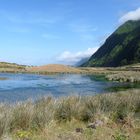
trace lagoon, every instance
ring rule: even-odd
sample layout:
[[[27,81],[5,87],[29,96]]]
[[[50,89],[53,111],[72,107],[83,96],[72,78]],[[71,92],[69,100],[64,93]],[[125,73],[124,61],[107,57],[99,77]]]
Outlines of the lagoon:
[[[49,75],[45,75],[25,74],[16,74],[4,73],[0,73],[0,77],[7,79],[5,80],[0,80],[0,101],[3,102],[10,102],[23,101],[29,99],[29,98],[35,100],[43,96],[52,96],[58,98],[58,97],[76,95],[84,96],[91,95],[100,94],[108,92],[108,90],[107,89],[120,85],[124,84],[122,83],[114,82],[110,82],[101,78],[96,77],[98,76],[93,75],[89,75],[71,74],[67,74]]]

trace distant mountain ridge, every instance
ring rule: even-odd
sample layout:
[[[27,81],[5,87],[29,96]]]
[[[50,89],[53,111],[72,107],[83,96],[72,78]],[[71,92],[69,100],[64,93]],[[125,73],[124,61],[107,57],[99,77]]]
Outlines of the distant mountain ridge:
[[[106,41],[91,57],[88,61],[81,65],[82,66],[86,66],[93,67],[91,66],[102,67],[114,67],[138,63],[140,62],[140,20],[136,21],[128,21],[119,27]]]

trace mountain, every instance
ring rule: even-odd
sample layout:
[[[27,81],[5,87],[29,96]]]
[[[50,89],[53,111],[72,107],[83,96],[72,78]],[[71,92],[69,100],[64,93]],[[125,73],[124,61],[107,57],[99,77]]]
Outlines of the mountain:
[[[91,66],[102,67],[114,67],[126,65],[130,64],[139,63],[140,61],[140,20],[136,21],[128,21],[119,27],[105,42],[92,56],[86,63],[82,64],[82,66],[86,66],[93,67]]]

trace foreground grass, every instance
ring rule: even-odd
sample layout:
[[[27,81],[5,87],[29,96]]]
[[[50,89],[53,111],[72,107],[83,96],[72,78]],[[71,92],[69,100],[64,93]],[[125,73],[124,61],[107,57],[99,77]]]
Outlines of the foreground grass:
[[[130,91],[121,92],[113,94],[108,94],[86,97],[81,97],[75,96],[58,99],[55,99],[51,97],[45,97],[35,102],[27,101],[22,103],[18,103],[14,105],[5,104],[1,103],[0,108],[0,136],[2,140],[139,140],[140,134],[140,90],[128,90]]]

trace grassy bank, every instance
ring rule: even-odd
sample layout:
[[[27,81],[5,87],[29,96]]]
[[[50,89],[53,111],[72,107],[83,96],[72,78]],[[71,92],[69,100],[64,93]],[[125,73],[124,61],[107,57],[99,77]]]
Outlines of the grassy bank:
[[[140,72],[128,71],[120,71],[120,72],[112,74],[109,74],[105,77],[111,81],[127,82],[136,83],[140,82]]]
[[[140,64],[131,65],[120,67],[83,67],[75,67],[63,65],[53,64],[41,66],[30,66],[20,65],[12,63],[0,62],[0,72],[3,73],[21,73],[38,74],[46,75],[59,74],[87,74],[101,76],[101,78],[104,74],[104,78],[105,78],[111,81],[128,82],[136,83],[140,82]]]
[[[43,98],[33,103],[32,101],[27,101],[22,103],[18,103],[14,105],[0,103],[0,136],[2,140],[49,140],[102,140],[139,140],[140,134],[140,90],[128,90],[130,91],[100,95],[89,97],[80,97],[76,96],[57,99],[50,97]]]
[[[7,72],[8,73],[12,73],[25,72],[26,70],[26,66],[24,65],[19,65],[14,63],[0,62],[0,72],[2,73]]]

